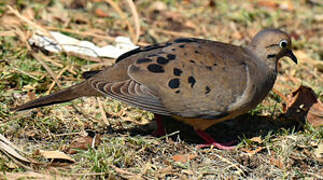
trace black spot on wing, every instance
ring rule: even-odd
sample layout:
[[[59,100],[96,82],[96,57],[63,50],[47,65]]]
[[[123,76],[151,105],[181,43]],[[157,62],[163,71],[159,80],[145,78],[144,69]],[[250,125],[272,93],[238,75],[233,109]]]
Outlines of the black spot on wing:
[[[176,55],[171,54],[167,54],[167,56],[168,60],[172,60],[176,59]]]
[[[174,75],[176,76],[180,76],[181,75],[183,71],[181,69],[175,68],[174,69]]]
[[[190,64],[191,63],[195,64],[195,61],[194,60],[190,60]]]
[[[157,63],[160,64],[166,64],[170,61],[164,57],[160,56],[157,58]]]
[[[177,78],[173,78],[175,79],[171,79],[168,84],[169,87],[173,89],[178,88],[180,85],[180,80]]]
[[[208,85],[207,87],[206,85],[205,90],[205,94],[208,94],[211,90]]]
[[[174,92],[177,94],[180,93],[180,90],[178,90]]]
[[[197,50],[193,51],[197,54],[199,54],[201,53]]]
[[[210,66],[206,66],[207,69],[211,71],[212,69],[212,67]]]
[[[157,73],[161,73],[165,72],[165,71],[162,66],[161,66],[157,64],[151,64],[147,66],[147,68],[150,72]]]
[[[188,79],[188,81],[191,85],[192,89],[194,85],[195,85],[196,81],[194,77],[192,76],[191,75]]]
[[[141,58],[136,61],[138,65],[139,64],[145,63],[152,62],[152,60],[148,58]]]

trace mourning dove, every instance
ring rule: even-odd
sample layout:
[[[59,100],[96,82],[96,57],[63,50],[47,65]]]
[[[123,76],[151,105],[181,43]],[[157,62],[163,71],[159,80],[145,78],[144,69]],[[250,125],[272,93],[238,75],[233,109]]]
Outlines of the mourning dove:
[[[215,124],[235,117],[245,113],[254,108],[261,102],[272,88],[277,77],[277,62],[282,56],[287,56],[297,63],[297,59],[291,49],[291,40],[287,33],[277,29],[265,29],[256,34],[249,45],[245,47],[214,41],[192,38],[181,38],[171,41],[135,49],[118,57],[115,64],[100,71],[92,71],[84,73],[85,81],[44,97],[26,103],[13,109],[19,111],[69,101],[82,96],[107,96],[124,102],[128,104],[157,114],[158,134],[162,126],[159,115],[174,117],[178,120],[192,126],[198,135],[204,139],[207,143],[221,149],[231,148],[216,142],[204,130]]]

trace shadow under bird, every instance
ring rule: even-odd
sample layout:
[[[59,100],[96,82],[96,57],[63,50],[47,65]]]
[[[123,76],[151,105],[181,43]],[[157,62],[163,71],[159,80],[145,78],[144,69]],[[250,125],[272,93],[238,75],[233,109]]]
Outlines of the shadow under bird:
[[[13,109],[18,111],[65,102],[84,96],[107,96],[148,111],[155,113],[158,127],[154,135],[161,135],[165,133],[161,120],[162,116],[170,116],[193,127],[197,134],[206,141],[207,145],[213,145],[220,149],[232,149],[233,147],[216,142],[211,136],[207,134],[204,130],[215,124],[235,117],[245,113],[254,108],[262,101],[272,88],[277,76],[277,63],[280,58],[287,56],[297,63],[297,59],[291,49],[291,40],[287,33],[277,29],[266,29],[257,33],[246,47],[214,41],[192,38],[180,38],[172,41],[134,49],[118,57],[115,64],[100,71],[90,71],[84,73],[85,81],[57,92],[26,103]]]

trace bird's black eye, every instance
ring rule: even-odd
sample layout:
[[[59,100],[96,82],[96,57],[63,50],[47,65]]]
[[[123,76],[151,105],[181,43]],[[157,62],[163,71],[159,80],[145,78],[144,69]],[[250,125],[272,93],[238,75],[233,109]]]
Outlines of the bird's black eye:
[[[283,48],[287,47],[288,45],[288,41],[286,40],[281,40],[279,44],[280,47]]]

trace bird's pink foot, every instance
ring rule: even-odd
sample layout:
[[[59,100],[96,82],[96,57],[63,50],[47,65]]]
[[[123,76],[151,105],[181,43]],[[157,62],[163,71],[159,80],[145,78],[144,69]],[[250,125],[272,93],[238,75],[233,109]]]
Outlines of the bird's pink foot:
[[[165,136],[166,135],[166,131],[163,124],[162,118],[163,117],[159,115],[155,115],[155,119],[157,124],[157,128],[152,134],[152,136],[157,137]]]
[[[231,145],[235,143],[233,142],[223,143],[219,143],[214,140],[210,135],[205,132],[201,130],[196,130],[196,133],[202,138],[206,141],[206,144],[201,144],[196,147],[201,148],[203,148],[213,146],[219,149],[224,150],[231,150],[236,148],[236,146],[233,146]]]

